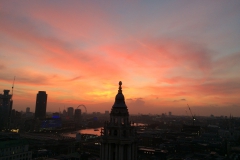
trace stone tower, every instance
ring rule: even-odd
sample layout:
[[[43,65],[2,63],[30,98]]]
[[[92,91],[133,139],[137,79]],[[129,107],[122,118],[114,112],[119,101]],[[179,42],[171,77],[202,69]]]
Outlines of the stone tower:
[[[119,84],[119,88],[118,93],[116,96],[114,105],[112,107],[110,115],[110,120],[109,122],[105,122],[104,127],[101,132],[101,160],[136,160],[137,158],[137,140],[136,129],[131,123],[129,120],[129,116],[128,109],[125,103],[125,99],[123,94],[122,93],[122,83],[120,80]]]

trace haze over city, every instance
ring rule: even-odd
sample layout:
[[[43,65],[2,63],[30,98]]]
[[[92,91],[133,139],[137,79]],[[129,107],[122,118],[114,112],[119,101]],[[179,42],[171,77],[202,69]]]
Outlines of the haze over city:
[[[104,112],[112,107],[117,90],[119,81],[123,82],[123,89],[129,111],[132,114],[144,113],[159,114],[170,111],[174,114],[184,115],[189,103],[193,112],[198,115],[227,115],[240,116],[239,110],[240,104],[240,25],[240,1],[150,1],[119,1],[104,3],[100,1],[70,1],[53,1],[1,1],[0,8],[0,90],[11,89],[14,75],[16,78],[13,99],[13,109],[20,110],[30,107],[34,112],[37,91],[46,91],[48,97],[47,112],[52,112],[72,106],[76,107],[80,104],[87,106],[89,112],[97,111]]]

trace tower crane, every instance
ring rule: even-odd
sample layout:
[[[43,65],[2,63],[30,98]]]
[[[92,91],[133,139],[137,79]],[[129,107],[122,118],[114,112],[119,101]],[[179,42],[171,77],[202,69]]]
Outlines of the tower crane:
[[[192,112],[188,104],[187,105],[188,107],[192,117],[193,123],[194,126],[194,121],[196,120],[193,114],[192,113]]]
[[[187,118],[189,116],[187,110],[185,110],[185,111],[187,115]]]

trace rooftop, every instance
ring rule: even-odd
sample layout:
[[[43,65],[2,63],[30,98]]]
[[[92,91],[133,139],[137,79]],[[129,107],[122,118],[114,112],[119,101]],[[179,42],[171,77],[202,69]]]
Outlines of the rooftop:
[[[8,148],[16,146],[21,146],[29,144],[28,143],[28,141],[20,139],[16,140],[12,140],[6,139],[5,141],[1,141],[0,144],[0,148]]]

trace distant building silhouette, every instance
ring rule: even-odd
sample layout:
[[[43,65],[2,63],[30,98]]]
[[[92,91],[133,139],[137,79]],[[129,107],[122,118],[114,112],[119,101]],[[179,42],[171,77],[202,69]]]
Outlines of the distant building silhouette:
[[[47,96],[46,91],[39,91],[37,95],[36,102],[35,114],[35,118],[41,119],[46,118],[46,114],[47,100]]]
[[[60,113],[59,112],[56,112],[52,113],[52,118],[60,118]]]
[[[64,108],[63,112],[63,116],[66,117],[68,114],[66,110]]]
[[[105,111],[105,115],[109,115],[109,111]]]
[[[68,114],[69,118],[73,118],[74,112],[74,108],[72,107],[68,107]]]
[[[129,116],[128,109],[125,103],[124,95],[122,93],[122,83],[120,80],[119,84],[119,88],[118,93],[116,96],[114,105],[112,107],[110,115],[110,122],[105,122],[104,127],[104,128],[101,132],[101,150],[100,157],[101,155],[101,160],[136,160],[137,158],[137,141],[136,130],[129,120]]]
[[[28,106],[26,109],[26,113],[29,113],[30,112],[30,108]]]
[[[3,90],[4,94],[0,94],[0,129],[8,129],[10,124],[11,115],[12,107],[13,102],[11,98],[12,98],[12,95],[9,94],[10,90]]]
[[[75,109],[74,120],[77,125],[79,125],[81,121],[81,109]]]

